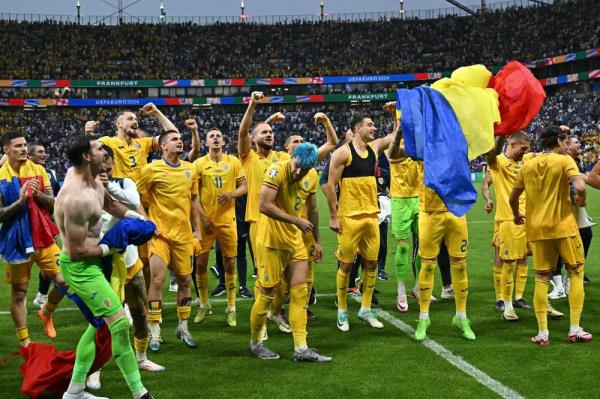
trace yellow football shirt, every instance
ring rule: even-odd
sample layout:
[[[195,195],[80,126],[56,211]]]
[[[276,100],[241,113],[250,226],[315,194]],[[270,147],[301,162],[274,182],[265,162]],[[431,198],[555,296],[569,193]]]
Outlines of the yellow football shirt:
[[[192,163],[181,161],[179,165],[171,165],[161,159],[146,165],[141,171],[139,180],[136,187],[142,198],[142,202],[148,205],[148,216],[156,225],[161,234],[170,241],[185,244],[191,243],[193,239],[191,223],[191,201],[192,195],[198,195],[198,179],[196,168]]]
[[[309,176],[314,169],[305,176],[299,182],[292,182],[291,168],[290,161],[286,161],[275,164],[269,167],[264,176],[264,185],[273,189],[277,190],[275,202],[276,206],[291,215],[299,217],[302,213],[307,197],[311,194],[316,193],[319,179],[315,178],[316,172],[311,176]],[[293,249],[303,245],[301,230],[296,226],[292,224],[276,220],[264,215],[258,220],[257,242],[269,248],[282,249]]]
[[[310,181],[311,186],[313,185],[318,188],[319,182],[319,176],[317,171],[314,168],[310,170],[306,176]],[[303,218],[308,220],[308,211],[306,205],[306,203],[303,203],[301,215]]]
[[[220,194],[235,191],[237,186],[237,182],[245,179],[245,173],[238,158],[224,153],[221,162],[214,162],[208,154],[194,162],[200,183],[199,188],[200,202],[207,216],[215,226],[220,225],[230,225],[235,222],[235,204],[234,200],[229,202],[223,206],[218,204],[217,199]]]
[[[509,202],[509,198],[513,188],[519,172],[527,158],[524,158],[523,161],[515,161],[503,154],[496,156],[496,163],[489,166],[489,170],[492,175],[495,188],[496,202],[495,221],[510,221],[514,219]],[[519,208],[521,213],[525,213],[525,194],[520,199]]]
[[[242,165],[246,172],[246,176],[248,189],[247,198],[246,213],[245,217],[247,222],[257,222],[260,216],[259,207],[259,201],[260,191],[266,170],[273,164],[278,162],[290,160],[290,155],[285,152],[279,151],[271,151],[267,157],[264,157],[255,151],[251,149],[247,156],[241,159]]]
[[[554,153],[539,154],[523,165],[515,183],[514,187],[524,189],[526,198],[526,223],[527,237],[529,241],[534,241],[570,237],[578,235],[578,228],[576,220],[571,208],[570,189],[570,177],[579,175],[580,173],[575,162],[571,157]]]
[[[443,212],[448,210],[444,203],[437,193],[432,189],[428,187],[424,187],[423,193],[420,200],[420,210],[428,212]]]
[[[114,154],[114,162],[113,177],[118,178],[129,178],[136,182],[139,178],[141,169],[147,164],[147,155],[157,149],[157,144],[154,137],[149,137],[132,139],[131,144],[116,136],[111,137],[105,136],[98,139],[103,144],[111,148]]]
[[[415,161],[409,157],[400,162],[390,162],[390,171],[391,175],[390,186],[390,196],[393,198],[406,198],[419,197],[423,191],[423,161]]]

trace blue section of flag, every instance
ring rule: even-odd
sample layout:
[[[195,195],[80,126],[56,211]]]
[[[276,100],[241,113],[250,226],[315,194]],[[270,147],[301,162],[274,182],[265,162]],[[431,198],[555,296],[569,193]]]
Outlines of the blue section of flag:
[[[256,80],[256,84],[259,85],[270,85],[270,79],[266,78],[260,78]]]
[[[297,96],[297,102],[309,102],[310,100],[310,96],[306,95],[300,95],[302,96]]]
[[[576,59],[576,53],[571,53],[569,54],[568,54],[564,56],[565,58],[565,62],[567,62],[572,61]]]
[[[470,173],[470,165],[468,157],[468,145],[455,113],[446,99],[437,91],[427,86],[422,86],[415,89],[403,89],[397,90],[397,107],[401,112],[402,129],[407,154],[414,159],[423,159],[424,165],[425,185],[436,191],[451,213],[460,217],[467,213],[477,200],[477,193],[472,183]]]
[[[189,80],[178,80],[178,86],[181,87],[190,87],[191,85],[191,81]]]
[[[233,97],[224,97],[222,98],[221,99],[220,104],[234,104],[235,102],[235,98]]]
[[[27,86],[27,80],[12,80],[12,87],[22,87]]]
[[[295,78],[284,78],[284,84],[289,85],[287,84],[292,85],[297,84],[297,79]]]
[[[39,106],[39,99],[25,99],[24,104],[26,106],[32,106],[36,107]]]
[[[269,99],[269,103],[283,103],[284,99],[282,96],[271,96]]]

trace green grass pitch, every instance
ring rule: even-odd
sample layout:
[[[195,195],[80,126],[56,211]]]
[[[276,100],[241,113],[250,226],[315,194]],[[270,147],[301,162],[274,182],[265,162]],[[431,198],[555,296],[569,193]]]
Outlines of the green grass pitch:
[[[359,303],[349,302],[351,331],[343,334],[335,326],[336,309],[334,303],[336,263],[334,257],[336,237],[328,228],[328,213],[324,198],[319,192],[322,240],[325,260],[316,266],[315,284],[321,296],[312,308],[318,319],[309,323],[309,345],[334,358],[331,364],[297,364],[292,361],[292,337],[281,333],[270,323],[268,346],[282,355],[282,360],[267,362],[250,357],[248,349],[250,300],[238,300],[238,327],[226,327],[223,300],[213,302],[213,315],[200,325],[190,324],[192,333],[200,345],[193,351],[175,339],[176,314],[174,305],[167,306],[163,313],[163,335],[166,341],[159,354],[149,353],[151,359],[167,367],[167,372],[154,374],[144,372],[142,376],[145,385],[156,398],[331,398],[344,397],[413,398],[498,397],[496,393],[386,321],[384,330],[375,330],[356,319]],[[515,324],[503,321],[494,309],[494,297],[491,273],[493,254],[490,242],[492,231],[492,216],[486,215],[480,200],[468,215],[470,236],[468,262],[470,285],[468,314],[478,338],[475,342],[466,342],[450,323],[455,308],[452,300],[442,300],[432,304],[430,338],[504,386],[527,398],[596,397],[600,392],[597,384],[599,339],[586,344],[569,344],[566,339],[568,328],[568,304],[566,298],[553,302],[556,308],[566,313],[564,320],[549,322],[551,345],[543,348],[531,344],[528,339],[538,331],[533,311],[519,311],[521,320]],[[599,308],[600,304],[600,238],[594,238],[585,271],[592,281],[587,287],[582,324],[588,331],[600,334]],[[401,314],[395,310],[395,282],[392,262],[395,245],[390,234],[387,270],[392,278],[388,281],[377,281],[381,308],[403,322],[415,327],[418,314],[417,302],[409,300],[409,313]],[[57,311],[54,318],[58,336],[53,342],[61,350],[74,349],[85,326],[82,316],[74,310]],[[8,310],[10,290],[3,282],[0,286],[0,359],[17,350],[17,341]],[[17,356],[0,368],[0,398],[19,398],[21,378],[18,369],[20,361]],[[114,362],[109,362],[103,370],[100,394],[112,398],[130,398],[130,394]],[[30,286],[28,305],[30,333],[34,341],[47,342],[31,302],[37,288],[37,278]],[[589,215],[600,216],[600,193],[589,188],[588,207]],[[531,271],[525,298],[532,304],[533,276]],[[436,272],[435,296],[440,294],[440,275]],[[173,303],[175,295],[165,290],[165,301]],[[63,301],[58,308],[72,308],[70,301]],[[216,283],[211,275],[211,287]]]

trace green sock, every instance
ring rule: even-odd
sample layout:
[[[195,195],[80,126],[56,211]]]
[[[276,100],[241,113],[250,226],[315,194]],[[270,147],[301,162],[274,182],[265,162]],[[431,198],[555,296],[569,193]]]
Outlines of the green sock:
[[[112,355],[126,381],[132,393],[136,394],[144,389],[138,367],[131,345],[129,335],[129,323],[126,317],[121,317],[110,324],[109,329],[111,333],[112,345]]]
[[[79,341],[76,351],[76,357],[71,380],[71,383],[82,384],[85,386],[87,376],[92,366],[95,359],[96,348],[95,341],[96,329],[89,324]]]
[[[396,250],[394,259],[394,263],[396,268],[396,277],[398,282],[404,282],[407,270],[408,270],[409,252],[409,246],[406,244],[398,244]]]

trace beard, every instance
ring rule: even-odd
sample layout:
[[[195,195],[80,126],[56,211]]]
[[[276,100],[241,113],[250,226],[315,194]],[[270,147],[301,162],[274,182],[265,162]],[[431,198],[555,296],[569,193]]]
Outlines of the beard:
[[[271,151],[273,148],[273,144],[268,144],[263,141],[264,142],[257,142],[257,147],[266,151]]]

